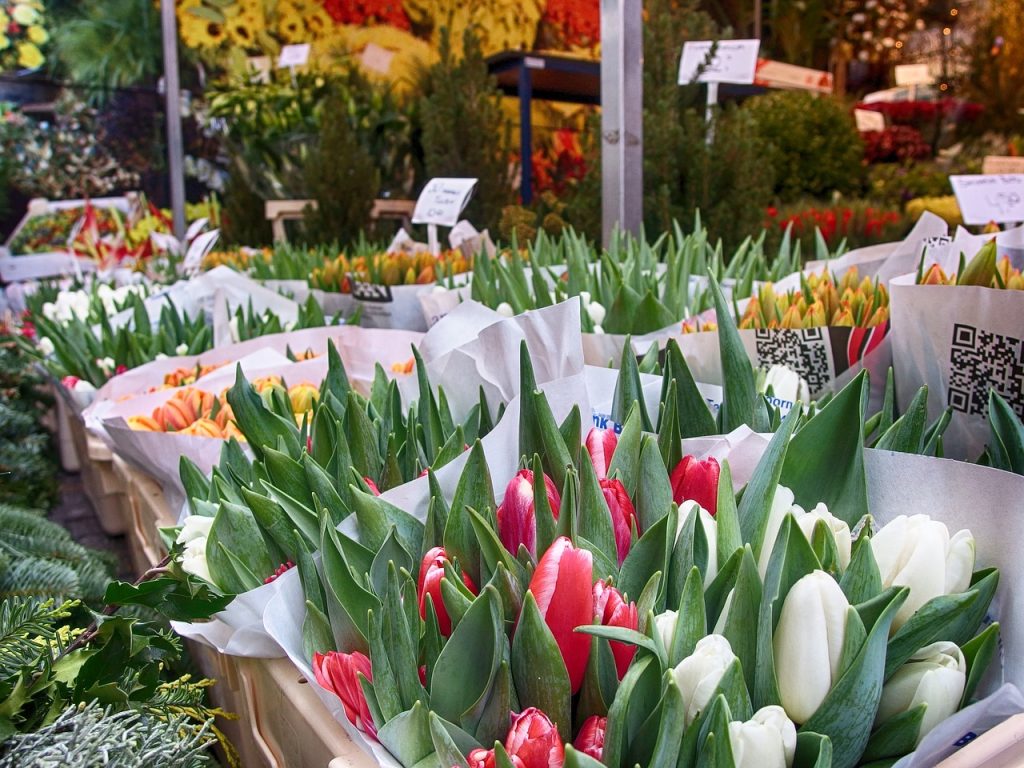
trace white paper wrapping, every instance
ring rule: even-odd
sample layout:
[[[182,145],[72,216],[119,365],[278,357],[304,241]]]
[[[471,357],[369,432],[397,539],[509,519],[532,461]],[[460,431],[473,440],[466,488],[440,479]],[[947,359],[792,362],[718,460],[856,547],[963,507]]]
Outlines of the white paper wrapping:
[[[922,384],[929,387],[928,411],[930,420],[936,419],[948,405],[953,409],[952,420],[942,439],[946,456],[974,460],[979,456],[989,437],[987,418],[989,389],[993,388],[1003,396],[1020,416],[1024,417],[1024,292],[968,286],[915,285],[915,273],[891,281],[891,312],[893,356],[899,408],[904,409]]]

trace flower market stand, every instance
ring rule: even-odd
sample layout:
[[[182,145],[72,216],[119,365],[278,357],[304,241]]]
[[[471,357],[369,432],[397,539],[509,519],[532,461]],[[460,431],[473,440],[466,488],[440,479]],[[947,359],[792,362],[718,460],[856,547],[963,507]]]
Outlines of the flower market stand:
[[[129,464],[121,456],[113,455],[113,466],[125,492],[127,520],[126,528],[134,569],[140,574],[162,560],[166,553],[159,532],[160,527],[173,526],[178,518],[166,504],[162,489],[152,478]]]
[[[122,484],[113,469],[114,456],[108,447],[98,438],[88,433],[80,413],[76,411],[73,405],[58,395],[59,408],[65,408],[65,416],[60,416],[61,421],[65,419],[70,432],[86,495],[96,512],[102,529],[109,535],[118,535],[125,532],[127,523],[125,512],[127,505]],[[62,393],[67,391],[61,386]]]

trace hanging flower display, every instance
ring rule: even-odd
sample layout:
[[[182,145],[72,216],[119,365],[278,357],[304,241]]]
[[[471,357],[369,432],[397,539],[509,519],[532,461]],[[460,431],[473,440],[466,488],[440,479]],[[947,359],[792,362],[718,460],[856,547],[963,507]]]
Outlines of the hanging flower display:
[[[43,49],[49,38],[45,25],[44,7],[41,0],[7,0],[0,3],[0,72],[19,69],[37,69],[45,63]]]

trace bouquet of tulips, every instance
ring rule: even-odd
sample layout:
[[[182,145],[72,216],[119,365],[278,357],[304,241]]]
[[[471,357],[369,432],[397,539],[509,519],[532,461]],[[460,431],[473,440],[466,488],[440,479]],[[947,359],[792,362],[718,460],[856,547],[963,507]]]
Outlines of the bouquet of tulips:
[[[509,465],[504,446],[477,442],[466,457],[453,494],[430,482],[428,511],[423,521],[381,497],[366,496],[352,526],[320,528],[320,563],[303,553],[276,602],[294,607],[296,587],[305,594],[305,614],[287,652],[341,703],[345,718],[403,766],[554,765],[748,765],[756,757],[773,765],[853,766],[864,759],[893,758],[910,751],[929,728],[970,700],[998,643],[998,625],[977,632],[997,585],[997,571],[974,571],[974,542],[966,530],[955,535],[926,517],[901,518],[872,534],[863,458],[864,380],[863,375],[802,425],[798,408],[783,421],[738,499],[728,463],[683,456],[680,443],[645,433],[635,405],[619,434],[594,430],[582,441],[580,411],[574,407],[560,424],[535,384],[526,358],[518,410],[518,472],[495,478],[491,468]],[[920,682],[934,668],[954,679],[935,687]],[[912,556],[933,549],[946,554],[939,564]],[[275,612],[276,601],[267,612],[278,623],[295,619]]]
[[[859,282],[857,267],[852,267],[840,279],[824,270],[819,274],[800,275],[800,289],[777,293],[771,283],[765,283],[749,300],[738,321],[739,329],[792,329],[837,326],[868,328],[885,325],[889,320],[888,293],[885,286],[867,277]]]
[[[928,249],[916,272],[896,278],[890,283],[893,351],[899,405],[907,403],[921,384],[929,386],[928,413],[932,416],[948,408],[952,415],[946,441],[949,456],[973,461],[981,454],[989,439],[990,393],[998,395],[1018,417],[1024,416],[1024,397],[1020,383],[1020,350],[1024,337],[1020,321],[1024,308],[1024,295],[1017,250],[1001,245],[997,237],[979,245],[975,238],[959,236],[949,245]]]

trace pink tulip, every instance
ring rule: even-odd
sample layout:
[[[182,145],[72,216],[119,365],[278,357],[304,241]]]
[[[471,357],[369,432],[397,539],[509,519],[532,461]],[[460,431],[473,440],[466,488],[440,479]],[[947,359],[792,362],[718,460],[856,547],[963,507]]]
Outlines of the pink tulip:
[[[581,752],[599,761],[602,759],[607,717],[592,715],[583,724],[573,744],[577,751]]]
[[[635,603],[626,603],[620,591],[600,580],[593,586],[595,619],[603,626],[619,627],[627,629],[638,630],[638,611]],[[610,646],[615,660],[617,675],[620,681],[625,674],[636,652],[636,646],[618,641],[610,641]]]
[[[635,521],[639,530],[639,524],[634,506],[622,482],[617,479],[601,479],[599,483],[610,512],[616,544],[618,563],[621,566],[630,549],[632,541],[632,525]]]
[[[516,555],[520,544],[526,547],[532,556],[536,557],[536,524],[534,491],[533,487],[534,475],[531,470],[523,469],[516,474],[507,486],[503,500],[497,511],[498,534],[503,544],[511,554]],[[548,476],[544,474],[544,482],[548,503],[556,520],[559,516],[560,496],[553,482]]]
[[[603,480],[606,476],[618,441],[617,435],[613,429],[602,429],[594,426],[589,432],[585,440],[585,446],[590,457],[598,478]]]
[[[674,501],[678,504],[688,500],[695,501],[713,516],[716,514],[720,465],[713,456],[703,460],[697,460],[693,455],[686,455],[671,473],[671,483]]]
[[[419,574],[417,589],[419,610],[421,618],[426,619],[426,598],[429,593],[433,603],[438,622],[439,630],[443,636],[448,637],[451,633],[451,620],[442,599],[441,582],[445,575],[445,564],[449,562],[445,550],[441,547],[434,547],[427,552],[422,561]],[[463,572],[462,579],[466,587],[476,595],[477,590],[469,576]]]
[[[561,768],[564,760],[564,749],[557,728],[543,712],[536,708],[531,707],[512,717],[512,723],[505,742],[506,751],[514,760],[518,757],[524,768]]]
[[[543,555],[528,586],[535,598],[540,612],[557,643],[569,676],[572,693],[578,692],[582,684],[592,642],[587,635],[574,632],[576,627],[588,625],[593,621],[592,556],[588,550],[575,548],[567,537],[559,537]]]
[[[375,496],[380,496],[381,492],[373,479],[367,476],[362,479],[367,485],[371,494]]]
[[[488,749],[476,748],[471,751],[467,757],[470,768],[495,768],[496,764],[496,757],[494,749]],[[514,768],[525,768],[523,761],[517,756],[510,756],[511,762]],[[452,766],[452,768],[457,768],[457,766]]]
[[[344,705],[346,715],[351,723],[360,730],[375,738],[376,729],[359,680],[360,673],[372,683],[371,661],[367,656],[359,652],[349,654],[331,651],[326,654],[315,653],[313,661],[313,669],[316,680],[323,688],[336,694]]]

